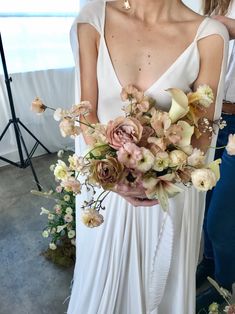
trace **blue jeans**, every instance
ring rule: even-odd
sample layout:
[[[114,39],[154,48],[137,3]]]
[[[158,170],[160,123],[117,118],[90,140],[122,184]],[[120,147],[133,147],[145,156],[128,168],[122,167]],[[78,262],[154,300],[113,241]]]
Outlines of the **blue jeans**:
[[[203,228],[204,232],[204,257],[213,259],[215,264],[215,278],[220,285],[230,289],[233,282],[235,282],[235,156],[228,155],[226,149],[216,150],[215,158],[222,158],[222,163],[220,169],[221,177],[215,188],[207,193],[206,204],[206,208]],[[227,121],[227,126],[219,132],[217,143],[217,147],[226,145],[228,140],[228,136],[230,133],[235,134],[235,115],[222,115],[223,119]]]

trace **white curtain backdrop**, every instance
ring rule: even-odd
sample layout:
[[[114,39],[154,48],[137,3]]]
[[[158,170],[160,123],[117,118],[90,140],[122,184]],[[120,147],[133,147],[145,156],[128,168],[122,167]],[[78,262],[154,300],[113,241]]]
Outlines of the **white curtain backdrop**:
[[[53,107],[62,107],[67,108],[74,104],[74,80],[75,76],[74,69],[74,63],[69,40],[69,33],[74,17],[79,13],[79,1],[75,0],[53,0],[49,1],[45,0],[38,2],[34,0],[22,0],[19,4],[17,0],[10,0],[6,2],[4,0],[0,0],[1,9],[0,16],[1,33],[9,75],[12,79],[11,87],[16,113],[20,120],[51,152],[55,152],[61,149],[74,149],[74,141],[70,138],[63,138],[60,134],[57,122],[53,120],[52,111],[46,111],[43,115],[39,116],[30,111],[30,106],[33,99],[38,96],[43,100],[46,105]],[[10,109],[2,65],[0,59],[0,136],[11,118]],[[4,157],[13,161],[19,160],[14,131],[12,125],[0,142],[0,156]],[[30,151],[35,142],[28,134],[23,131],[24,138],[28,149]],[[33,156],[41,155],[47,152],[39,146]],[[0,166],[7,164],[0,160]]]

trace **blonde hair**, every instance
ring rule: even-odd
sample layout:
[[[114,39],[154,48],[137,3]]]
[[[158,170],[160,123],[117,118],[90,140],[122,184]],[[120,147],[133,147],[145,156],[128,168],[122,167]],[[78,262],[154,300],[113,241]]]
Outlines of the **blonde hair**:
[[[203,7],[203,13],[206,15],[210,15],[213,13],[221,15],[225,15],[227,13],[231,0],[204,0]]]

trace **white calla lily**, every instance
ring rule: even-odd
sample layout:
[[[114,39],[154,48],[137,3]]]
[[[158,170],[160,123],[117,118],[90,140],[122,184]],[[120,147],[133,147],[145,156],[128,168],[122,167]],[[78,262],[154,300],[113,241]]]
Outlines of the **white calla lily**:
[[[188,99],[186,95],[182,90],[174,88],[171,88],[167,90],[171,95],[172,99],[171,109],[170,107],[169,115],[172,122],[173,123],[175,122],[186,115],[188,113],[189,109],[188,103]]]

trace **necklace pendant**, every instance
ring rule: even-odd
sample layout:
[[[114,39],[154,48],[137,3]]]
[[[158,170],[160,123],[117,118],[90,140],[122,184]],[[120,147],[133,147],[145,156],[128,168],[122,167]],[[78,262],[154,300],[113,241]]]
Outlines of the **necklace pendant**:
[[[124,0],[123,7],[125,10],[129,10],[131,8],[130,4],[128,0]]]

